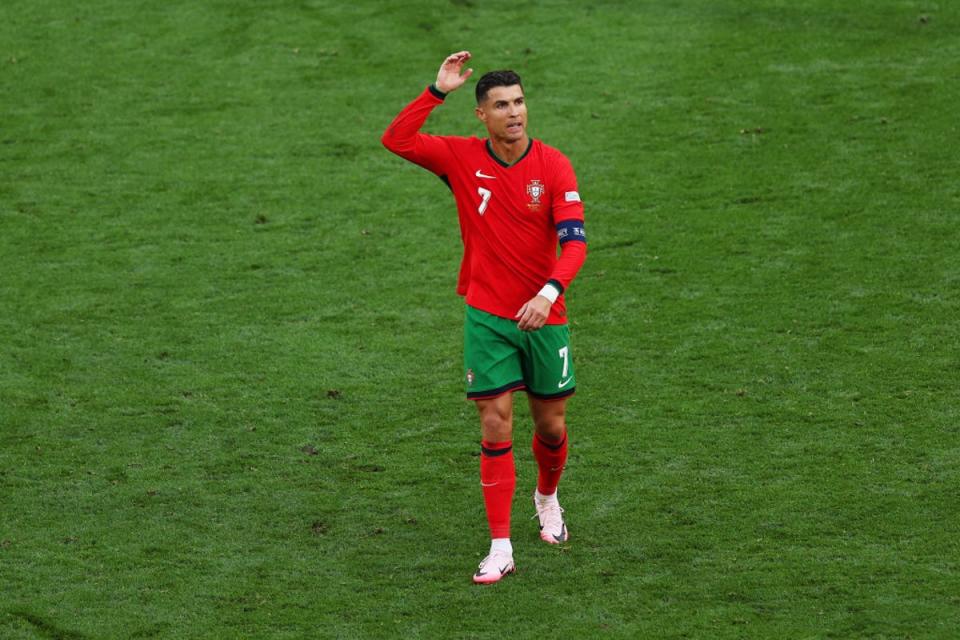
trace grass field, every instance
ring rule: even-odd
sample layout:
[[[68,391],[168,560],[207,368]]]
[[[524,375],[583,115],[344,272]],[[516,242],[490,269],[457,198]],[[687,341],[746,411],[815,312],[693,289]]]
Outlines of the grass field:
[[[0,10],[0,638],[545,638],[955,638],[960,628],[960,233],[956,106],[960,98],[960,6],[907,0],[704,0],[594,3],[249,1],[163,2],[7,0]],[[478,428],[461,383],[462,301],[453,293],[460,250],[453,200],[438,179],[384,151],[378,137],[396,112],[430,82],[447,52],[470,48],[477,71],[513,66],[525,78],[532,135],[566,151],[578,172],[591,254],[568,296],[580,391],[570,405],[571,454],[561,491],[573,539],[560,550],[539,543],[528,499],[535,477],[527,410],[518,395],[518,489],[513,516],[517,575],[492,588],[474,588],[468,578],[488,547],[478,481]],[[468,90],[453,94],[428,122],[430,132],[481,136]]]

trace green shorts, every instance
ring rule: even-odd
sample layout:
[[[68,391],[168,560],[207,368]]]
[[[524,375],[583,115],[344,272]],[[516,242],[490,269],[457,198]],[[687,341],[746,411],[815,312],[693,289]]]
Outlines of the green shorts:
[[[483,399],[495,397],[507,392],[524,389],[532,396],[541,399],[558,399],[574,394],[576,384],[569,342],[569,330],[567,325],[546,325],[533,332],[520,331],[516,321],[503,318],[467,306],[464,328],[464,363],[468,399]]]

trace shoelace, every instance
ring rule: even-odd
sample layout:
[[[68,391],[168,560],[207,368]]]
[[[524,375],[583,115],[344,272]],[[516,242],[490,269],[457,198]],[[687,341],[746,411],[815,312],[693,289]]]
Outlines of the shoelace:
[[[560,511],[561,517],[564,512],[564,509],[558,505],[557,508]],[[531,519],[538,518],[539,516],[539,512],[535,512]]]
[[[486,563],[490,560],[493,554],[488,554],[481,562],[478,566],[478,569],[483,568]],[[512,557],[511,560],[512,562]]]

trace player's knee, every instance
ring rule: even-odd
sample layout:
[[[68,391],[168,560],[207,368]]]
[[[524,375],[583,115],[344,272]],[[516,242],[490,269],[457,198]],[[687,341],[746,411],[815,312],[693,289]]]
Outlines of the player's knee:
[[[500,442],[510,440],[512,436],[512,422],[509,417],[496,412],[490,411],[481,415],[481,426],[485,439],[492,441]]]
[[[565,413],[561,406],[555,406],[548,404],[534,406],[533,419],[536,431],[542,438],[550,442],[558,442],[562,440],[566,431],[566,424]]]
[[[545,440],[552,443],[562,441],[565,435],[566,427],[564,418],[561,416],[558,418],[543,418],[535,422],[535,427],[538,434]]]

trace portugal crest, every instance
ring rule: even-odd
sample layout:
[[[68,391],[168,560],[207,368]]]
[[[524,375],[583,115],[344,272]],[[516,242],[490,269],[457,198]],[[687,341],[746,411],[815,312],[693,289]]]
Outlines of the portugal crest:
[[[544,187],[540,181],[541,180],[532,180],[527,186],[526,191],[531,199],[530,205],[540,205],[540,198],[544,192]]]

